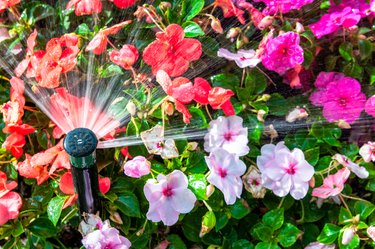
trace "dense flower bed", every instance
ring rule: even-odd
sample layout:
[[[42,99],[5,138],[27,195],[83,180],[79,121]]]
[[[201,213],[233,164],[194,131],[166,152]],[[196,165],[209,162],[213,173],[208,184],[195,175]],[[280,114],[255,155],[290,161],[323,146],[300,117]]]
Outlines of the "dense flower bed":
[[[375,0],[288,1],[278,0],[183,0],[179,1],[93,0],[45,1],[0,0],[0,66],[1,111],[0,158],[0,245],[4,248],[127,248],[273,248],[371,248],[375,246],[375,146],[374,137],[375,97],[374,37]],[[82,123],[88,125],[101,140],[116,143],[119,137],[128,137],[143,143],[97,151],[101,212],[80,216],[69,157],[62,144],[68,127],[79,128]],[[101,89],[106,89],[119,98],[111,102]],[[95,90],[78,90],[85,79]],[[201,139],[191,139],[185,131],[201,133]]]

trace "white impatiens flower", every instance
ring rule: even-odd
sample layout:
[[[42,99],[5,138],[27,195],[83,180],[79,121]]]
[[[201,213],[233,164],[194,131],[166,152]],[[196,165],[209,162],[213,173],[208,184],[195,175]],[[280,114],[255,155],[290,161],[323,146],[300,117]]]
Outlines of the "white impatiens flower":
[[[339,154],[335,154],[332,158],[333,159],[340,163],[342,165],[349,169],[349,170],[358,176],[359,178],[364,179],[368,177],[369,176],[369,172],[363,167],[351,161],[350,159],[343,155]]]
[[[262,175],[262,184],[273,191],[275,195],[282,197],[290,193],[293,198],[297,200],[304,198],[307,193],[309,186],[309,182],[314,174],[314,168],[306,161],[303,153],[300,149],[296,148],[292,151],[291,151],[281,142],[276,145],[264,145],[261,150],[261,154],[257,159],[257,163]]]
[[[204,144],[204,148],[207,152],[211,152],[218,148],[221,148],[225,150],[238,156],[243,156],[249,153],[248,140],[248,133],[247,128],[243,127],[243,121],[241,117],[237,116],[231,116],[229,117],[219,117],[218,119],[214,120],[209,123],[210,128],[204,138],[205,142]]]
[[[229,206],[235,203],[236,197],[240,198],[242,192],[243,186],[241,176],[245,173],[246,169],[246,165],[234,154],[228,153],[226,150],[218,148],[211,152],[209,156],[205,158],[207,164],[210,171],[207,181],[214,185],[216,187],[223,193],[225,201]]]
[[[256,57],[256,55],[255,51],[251,49],[249,50],[245,50],[241,49],[236,52],[238,53],[233,53],[226,49],[222,48],[220,48],[217,53],[218,57],[222,57],[233,61],[241,68],[250,67],[252,68],[258,66],[256,65],[262,61],[260,59]]]
[[[359,153],[361,155],[365,162],[375,161],[375,142],[371,142],[369,141],[360,148]]]

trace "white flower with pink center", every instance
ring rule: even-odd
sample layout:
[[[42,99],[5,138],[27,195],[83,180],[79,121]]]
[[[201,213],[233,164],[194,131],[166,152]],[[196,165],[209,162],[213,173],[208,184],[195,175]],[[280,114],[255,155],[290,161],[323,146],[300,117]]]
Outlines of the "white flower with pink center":
[[[365,162],[375,161],[375,142],[371,142],[369,141],[360,148],[359,153],[361,155]]]
[[[223,193],[225,201],[229,206],[235,203],[237,197],[240,198],[242,191],[243,187],[241,177],[246,171],[246,165],[234,154],[230,153],[224,149],[218,148],[211,152],[209,156],[205,158],[207,164],[210,171],[210,175],[206,179]]]
[[[365,167],[360,166],[357,164],[353,162],[347,157],[343,155],[339,154],[335,154],[332,158],[347,168],[356,175],[360,178],[363,179],[367,178],[369,175],[369,173]]]
[[[170,226],[176,223],[178,220],[180,213],[188,213],[193,209],[196,198],[192,191],[188,189],[188,180],[185,174],[179,170],[175,170],[168,175],[159,174],[156,179],[149,179],[144,187],[144,193],[149,203],[149,209],[146,215],[148,219],[154,222],[162,221],[165,225]]]
[[[290,193],[294,199],[298,200],[304,198],[307,193],[309,186],[309,182],[314,174],[314,168],[306,161],[303,153],[300,149],[296,148],[292,151],[291,151],[281,142],[276,145],[266,145],[262,147],[260,156],[258,156],[257,161],[258,166],[262,174],[262,182],[265,187],[271,189],[275,195],[282,197]]]
[[[248,140],[248,133],[247,128],[243,128],[243,121],[241,117],[237,116],[231,116],[229,117],[220,117],[217,119],[210,122],[208,132],[205,137],[204,149],[208,152],[212,152],[217,148],[221,148],[225,150],[230,153],[236,154],[238,156],[243,156],[249,153]]]

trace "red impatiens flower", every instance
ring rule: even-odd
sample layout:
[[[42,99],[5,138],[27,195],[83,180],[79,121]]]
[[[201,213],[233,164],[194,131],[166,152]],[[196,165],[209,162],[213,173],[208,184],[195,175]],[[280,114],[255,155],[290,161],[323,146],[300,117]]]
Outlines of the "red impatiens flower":
[[[37,30],[34,30],[27,40],[26,58],[19,63],[15,69],[14,72],[17,77],[20,77],[26,70],[27,68],[26,77],[29,77],[27,78],[35,77],[35,71],[44,55],[45,55],[45,51],[41,50],[35,51],[34,53],[34,48],[36,45]]]
[[[49,178],[47,167],[41,166],[40,165],[36,166],[31,165],[30,161],[32,157],[30,155],[26,154],[26,158],[23,162],[19,162],[18,165],[18,171],[21,176],[32,179],[36,179],[37,180],[37,184],[40,185],[44,182]]]
[[[229,116],[235,114],[234,108],[230,101],[230,97],[234,95],[233,91],[219,87],[211,87],[210,84],[204,79],[199,77],[194,80],[194,84],[195,94],[194,100],[199,103],[204,105],[209,104],[214,109],[222,109],[225,114]]]
[[[2,12],[6,9],[12,7],[17,4],[20,3],[21,0],[0,0],[0,13]]]
[[[75,192],[74,188],[74,184],[72,175],[70,171],[67,171],[61,176],[60,181],[59,187],[61,191],[65,194],[70,195],[65,201],[63,207],[64,208],[65,208],[74,204],[74,203],[78,197],[78,196]],[[102,194],[106,194],[109,191],[110,187],[110,179],[107,177],[103,177],[103,178],[99,176],[98,178],[99,184],[99,189]]]
[[[78,37],[73,34],[68,34],[58,38],[54,38],[49,41],[46,46],[46,53],[41,60],[39,65],[36,71],[35,77],[41,87],[52,88],[57,88],[60,84],[60,75],[67,72],[72,70],[75,66],[77,62],[76,57],[80,50],[77,45],[78,43]]]
[[[74,6],[75,12],[76,15],[79,16],[86,15],[90,15],[96,13],[100,13],[102,10],[102,5],[101,0],[72,0],[70,1],[69,1],[66,7],[67,10]]]
[[[125,69],[130,69],[135,62],[137,61],[138,57],[138,52],[135,46],[126,44],[124,44],[121,50],[114,50],[110,52],[110,60],[114,63],[124,68]]]
[[[232,0],[216,0],[214,4],[217,6],[221,7],[223,12],[224,17],[227,18],[234,16],[236,16],[241,24],[245,24],[245,20],[243,16],[244,12],[243,10],[237,8],[234,4]]]
[[[16,133],[11,133],[6,139],[2,145],[2,147],[11,152],[12,155],[17,158],[21,157],[23,153],[23,147],[26,143],[26,141],[23,135]]]
[[[193,85],[188,78],[180,77],[176,78],[172,81],[166,72],[162,70],[159,70],[156,75],[156,79],[158,83],[162,86],[163,90],[171,97],[170,100],[174,102],[177,110],[183,114],[183,119],[185,123],[190,123],[190,118],[192,117],[188,109],[183,104],[189,104],[193,99],[195,94]]]
[[[114,3],[118,8],[128,8],[133,5],[135,5],[133,4],[137,1],[135,0],[109,0],[109,1]]]
[[[69,156],[63,147],[63,140],[61,140],[57,145],[46,150],[47,151],[40,152],[34,155],[30,160],[31,165],[34,167],[42,166],[47,167],[51,164],[51,167],[49,171],[49,175],[52,175],[56,170],[61,168],[69,170],[71,167],[70,163]]]
[[[121,28],[131,23],[133,21],[129,20],[128,20],[115,25],[109,28],[104,29],[99,31],[90,42],[87,46],[85,50],[88,51],[92,51],[93,53],[98,55],[104,52],[106,49],[108,41],[108,35],[113,35],[117,33],[121,30]]]
[[[4,172],[0,171],[0,222],[0,226],[4,225],[9,219],[14,219],[18,217],[19,213],[19,209],[20,209],[22,204],[22,200],[18,193],[11,191],[12,190],[17,187],[17,182],[13,181],[8,182],[7,176]]]
[[[179,76],[188,70],[190,61],[194,61],[199,59],[202,53],[201,44],[198,40],[189,38],[184,38],[185,35],[183,30],[178,24],[171,24],[166,28],[165,32],[160,32],[156,33],[157,40],[148,45],[143,52],[143,59],[145,63],[151,66],[154,74],[161,70],[165,71],[169,75],[173,77]]]

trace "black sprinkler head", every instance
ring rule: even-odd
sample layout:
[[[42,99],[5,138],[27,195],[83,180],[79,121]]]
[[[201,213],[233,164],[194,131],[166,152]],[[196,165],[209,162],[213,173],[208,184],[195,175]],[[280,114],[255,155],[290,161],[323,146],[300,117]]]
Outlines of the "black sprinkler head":
[[[77,128],[69,132],[64,140],[64,148],[69,155],[73,157],[85,157],[91,155],[96,149],[98,142],[98,141],[95,134],[90,130],[86,128]]]

